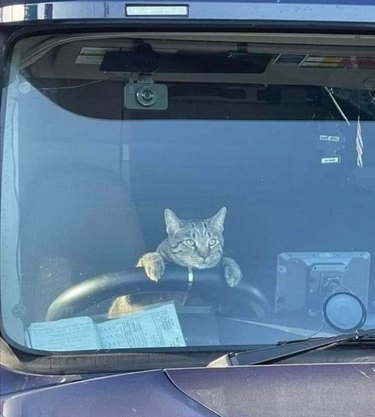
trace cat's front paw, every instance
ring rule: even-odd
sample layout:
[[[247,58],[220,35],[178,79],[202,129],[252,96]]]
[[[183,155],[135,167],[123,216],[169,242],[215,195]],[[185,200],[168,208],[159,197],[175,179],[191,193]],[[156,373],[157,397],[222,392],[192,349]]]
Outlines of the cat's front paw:
[[[223,259],[224,276],[227,283],[229,287],[234,287],[238,285],[242,278],[242,273],[240,268],[238,264],[232,259],[227,257]]]
[[[147,253],[140,258],[136,266],[139,267],[143,267],[148,278],[156,282],[160,280],[163,275],[165,271],[165,264],[163,259],[161,255],[157,252],[151,252]]]

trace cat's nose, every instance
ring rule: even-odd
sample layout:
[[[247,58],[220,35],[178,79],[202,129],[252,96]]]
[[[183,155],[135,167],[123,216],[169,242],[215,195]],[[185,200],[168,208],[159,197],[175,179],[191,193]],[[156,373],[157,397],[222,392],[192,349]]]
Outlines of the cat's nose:
[[[198,249],[198,252],[199,256],[205,260],[209,255],[209,251],[202,248]]]

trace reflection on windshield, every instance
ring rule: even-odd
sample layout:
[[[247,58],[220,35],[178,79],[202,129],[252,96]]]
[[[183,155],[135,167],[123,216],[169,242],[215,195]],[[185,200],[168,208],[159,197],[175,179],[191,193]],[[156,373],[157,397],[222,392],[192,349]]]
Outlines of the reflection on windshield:
[[[16,49],[12,66],[12,81],[4,92],[5,113],[3,136],[1,275],[3,328],[9,340],[32,349],[56,351],[151,348],[208,348],[223,349],[341,333],[374,326],[374,282],[370,270],[374,244],[375,164],[373,91],[367,80],[374,76],[375,60],[371,57],[335,57],[323,55],[279,54],[234,54],[232,44],[222,44],[219,53],[202,42],[194,55],[188,43],[172,44],[179,51],[174,56],[155,41],[142,47],[156,69],[137,76],[131,60],[141,52],[130,40],[123,40],[127,54],[113,49],[109,38],[94,50],[93,41],[68,42],[59,49],[52,44],[32,60],[21,42]],[[196,57],[195,66],[187,59],[190,53]]]

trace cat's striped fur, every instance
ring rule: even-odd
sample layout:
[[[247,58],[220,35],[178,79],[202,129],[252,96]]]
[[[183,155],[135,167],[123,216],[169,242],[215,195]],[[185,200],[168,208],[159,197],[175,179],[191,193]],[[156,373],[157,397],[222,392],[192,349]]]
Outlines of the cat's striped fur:
[[[223,256],[224,237],[223,239],[224,222],[227,208],[223,207],[212,218],[201,220],[182,220],[170,209],[165,210],[165,220],[168,237],[160,244],[155,252],[147,253],[141,257],[137,265],[144,268],[147,275],[150,279],[157,281],[162,277],[165,269],[165,262],[176,264],[185,267],[200,269],[205,269],[220,266],[224,269],[224,276],[228,285],[232,287],[237,285],[242,278],[242,274],[239,266],[233,259]]]
[[[188,268],[205,269],[219,266],[223,268],[225,280],[230,287],[236,286],[242,278],[242,274],[239,265],[231,258],[223,256],[224,239],[223,234],[226,211],[225,207],[211,218],[203,220],[181,220],[171,209],[166,209],[164,213],[167,233],[168,237],[158,246],[156,251],[144,254],[138,261],[137,266],[144,268],[147,276],[154,281],[161,279],[164,273],[166,263],[176,264]],[[124,296],[116,298],[109,310],[109,316],[114,317],[141,308],[145,304],[169,301],[173,299],[178,303],[182,303],[184,297],[182,293],[164,293],[159,295],[151,294]]]

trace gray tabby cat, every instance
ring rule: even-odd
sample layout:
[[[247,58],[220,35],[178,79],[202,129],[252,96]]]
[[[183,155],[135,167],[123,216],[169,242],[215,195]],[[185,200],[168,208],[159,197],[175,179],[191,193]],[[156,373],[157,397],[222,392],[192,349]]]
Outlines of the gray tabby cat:
[[[242,278],[242,274],[240,268],[236,262],[231,258],[223,256],[223,249],[224,241],[223,234],[226,211],[224,206],[219,212],[209,219],[201,220],[182,220],[170,209],[165,210],[165,220],[168,237],[157,247],[156,252],[147,253],[140,258],[137,265],[139,267],[144,267],[146,274],[151,280],[158,281],[164,273],[165,269],[165,262],[176,264],[184,267],[200,269],[212,268],[218,266],[223,267],[225,280],[230,287],[236,286]]]
[[[165,210],[165,220],[168,237],[157,247],[156,251],[144,254],[137,263],[137,267],[143,267],[148,277],[154,281],[160,280],[164,274],[166,262],[189,268],[204,269],[219,266],[223,268],[225,280],[230,287],[236,286],[242,278],[242,274],[239,265],[231,258],[223,256],[224,239],[222,234],[224,229],[224,221],[226,213],[225,207],[211,218],[203,220],[182,220],[170,209]],[[157,302],[165,302],[173,299],[179,303],[183,303],[183,293],[164,293],[158,296],[154,294],[145,294],[117,297],[111,306],[109,312],[109,317],[115,317],[139,309],[145,304],[151,304]]]

